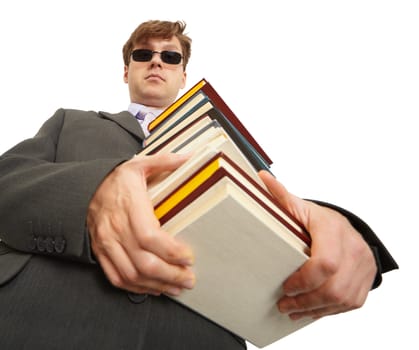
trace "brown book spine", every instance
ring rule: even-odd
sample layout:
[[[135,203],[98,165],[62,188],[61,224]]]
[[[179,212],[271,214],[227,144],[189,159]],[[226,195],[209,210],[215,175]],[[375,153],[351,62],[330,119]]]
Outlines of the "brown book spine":
[[[201,89],[225,115],[229,120],[236,128],[253,146],[269,165],[271,165],[272,161],[268,155],[253,137],[221,97],[211,85],[208,81]]]

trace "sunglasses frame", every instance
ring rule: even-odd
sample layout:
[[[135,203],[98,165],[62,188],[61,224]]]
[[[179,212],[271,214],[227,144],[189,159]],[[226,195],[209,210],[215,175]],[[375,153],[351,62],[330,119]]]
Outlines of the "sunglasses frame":
[[[173,65],[177,65],[181,63],[184,56],[179,53],[180,52],[170,50],[156,51],[148,49],[137,49],[132,51],[131,56],[134,61],[139,62],[148,62],[152,60],[154,54],[159,54],[162,61],[165,63]],[[145,57],[141,57],[144,59],[138,59],[137,53],[141,53],[143,56],[146,54],[148,55]]]

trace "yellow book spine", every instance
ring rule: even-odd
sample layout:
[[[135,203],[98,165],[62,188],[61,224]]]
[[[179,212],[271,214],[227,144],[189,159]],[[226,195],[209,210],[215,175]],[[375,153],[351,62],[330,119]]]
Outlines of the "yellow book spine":
[[[157,219],[160,219],[185,198],[196,189],[216,171],[219,167],[219,159],[215,159],[191,179],[184,184],[177,190],[173,193],[157,206],[155,207],[154,212]]]
[[[165,110],[147,126],[150,133],[153,130],[162,122],[175,110],[188,99],[202,88],[206,83],[205,79],[203,79],[200,81],[187,92],[177,100]]]

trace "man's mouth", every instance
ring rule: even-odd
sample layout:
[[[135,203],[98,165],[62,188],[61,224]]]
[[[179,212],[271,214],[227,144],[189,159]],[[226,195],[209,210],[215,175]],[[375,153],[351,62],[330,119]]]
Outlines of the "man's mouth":
[[[158,74],[151,74],[147,76],[146,79],[147,80],[153,80],[157,79],[163,81],[164,81],[164,78]]]

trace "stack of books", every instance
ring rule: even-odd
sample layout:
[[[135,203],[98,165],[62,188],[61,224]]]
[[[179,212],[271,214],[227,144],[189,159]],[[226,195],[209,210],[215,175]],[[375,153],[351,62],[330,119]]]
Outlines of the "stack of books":
[[[258,171],[268,170],[272,162],[266,153],[207,80],[202,79],[169,107],[149,125],[150,136],[144,140],[145,147],[139,154],[149,155],[161,152],[192,153],[191,158],[174,172],[160,175],[149,184],[149,195],[154,206],[156,216],[165,230],[189,243],[194,251],[196,259],[194,269],[196,276],[196,286],[191,290],[184,290],[180,296],[172,298],[258,347],[263,347],[307,325],[311,320],[292,321],[278,311],[276,303],[282,295],[282,283],[308,259],[310,252],[310,236],[296,219],[276,201],[259,178]]]

